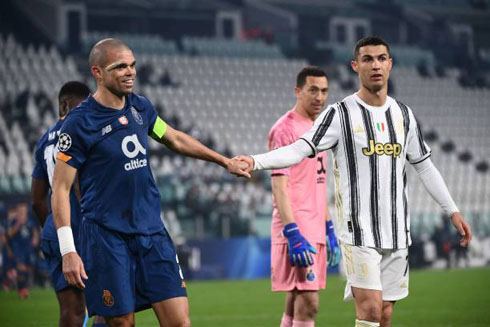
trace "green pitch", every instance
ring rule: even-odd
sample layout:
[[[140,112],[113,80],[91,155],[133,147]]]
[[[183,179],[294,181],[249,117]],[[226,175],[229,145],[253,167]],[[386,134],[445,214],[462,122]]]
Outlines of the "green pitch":
[[[490,268],[442,271],[413,271],[410,276],[410,296],[396,305],[393,320],[393,326],[400,327],[408,326],[425,327],[477,327],[490,326]],[[283,305],[283,295],[269,292],[270,285],[268,280],[244,281],[190,282],[188,286],[192,322],[194,327],[262,327],[279,326]],[[19,300],[16,293],[0,292],[0,326],[57,326],[58,309],[54,294],[51,290],[38,289],[32,291],[31,298],[25,301]],[[331,276],[328,280],[328,289],[321,292],[320,309],[316,326],[329,326],[348,327],[353,326],[354,318],[353,302],[342,302],[344,282],[339,276]],[[136,326],[158,326],[157,320],[151,310],[136,314]]]

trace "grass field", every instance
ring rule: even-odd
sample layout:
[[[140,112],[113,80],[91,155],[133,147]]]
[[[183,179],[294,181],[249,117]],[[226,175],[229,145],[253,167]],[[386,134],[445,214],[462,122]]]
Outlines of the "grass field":
[[[442,271],[412,271],[410,277],[410,296],[396,305],[393,320],[393,326],[440,327],[459,326],[477,327],[490,326],[490,268]],[[279,326],[283,305],[283,294],[269,292],[270,286],[268,279],[248,281],[189,282],[188,287],[192,322],[194,327],[260,327]],[[19,300],[15,292],[0,293],[0,326],[57,326],[58,309],[54,293],[48,289],[37,289],[32,291],[31,298],[26,301]],[[353,303],[341,301],[345,282],[338,276],[329,277],[327,290],[321,292],[320,309],[316,326],[328,326],[353,327],[354,315]],[[157,320],[150,309],[136,315],[136,326],[158,326]]]

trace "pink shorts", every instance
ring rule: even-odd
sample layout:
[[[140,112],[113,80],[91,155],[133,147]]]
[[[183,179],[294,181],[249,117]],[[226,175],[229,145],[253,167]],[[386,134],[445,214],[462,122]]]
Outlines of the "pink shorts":
[[[295,289],[300,290],[315,290],[324,289],[326,285],[327,265],[327,261],[326,248],[325,244],[317,244],[314,245],[318,252],[315,256],[313,254],[314,264],[306,268],[303,267],[291,266],[288,254],[288,248],[287,244],[272,244],[271,249],[271,273],[272,291],[291,291]]]

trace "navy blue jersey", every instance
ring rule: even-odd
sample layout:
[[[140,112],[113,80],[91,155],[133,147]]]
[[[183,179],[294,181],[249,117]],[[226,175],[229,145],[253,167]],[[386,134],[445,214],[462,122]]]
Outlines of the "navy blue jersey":
[[[118,110],[102,106],[91,96],[69,113],[62,127],[58,145],[59,153],[57,158],[64,161],[78,170],[81,195],[82,216],[108,229],[128,234],[142,234],[149,235],[161,231],[164,227],[160,217],[160,195],[151,171],[149,163],[148,137],[158,116],[149,100],[131,93],[125,97],[125,108]]]
[[[57,144],[63,120],[59,119],[55,124],[55,125],[42,136],[37,145],[35,152],[35,163],[32,175],[33,178],[44,180],[48,183],[51,189],[56,156],[58,152],[56,145]],[[77,244],[79,225],[81,218],[81,209],[73,189],[70,194],[71,218],[71,227]],[[50,212],[45,222],[42,234],[42,239],[53,240],[57,240],[57,235],[54,224],[52,213]]]

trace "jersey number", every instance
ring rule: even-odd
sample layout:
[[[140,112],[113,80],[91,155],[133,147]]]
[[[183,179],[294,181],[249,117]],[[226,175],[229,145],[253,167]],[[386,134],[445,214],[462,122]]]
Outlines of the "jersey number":
[[[46,161],[48,177],[50,186],[52,187],[52,182],[56,160],[56,156],[59,151],[55,144],[51,144],[45,148],[44,155],[44,160]]]

